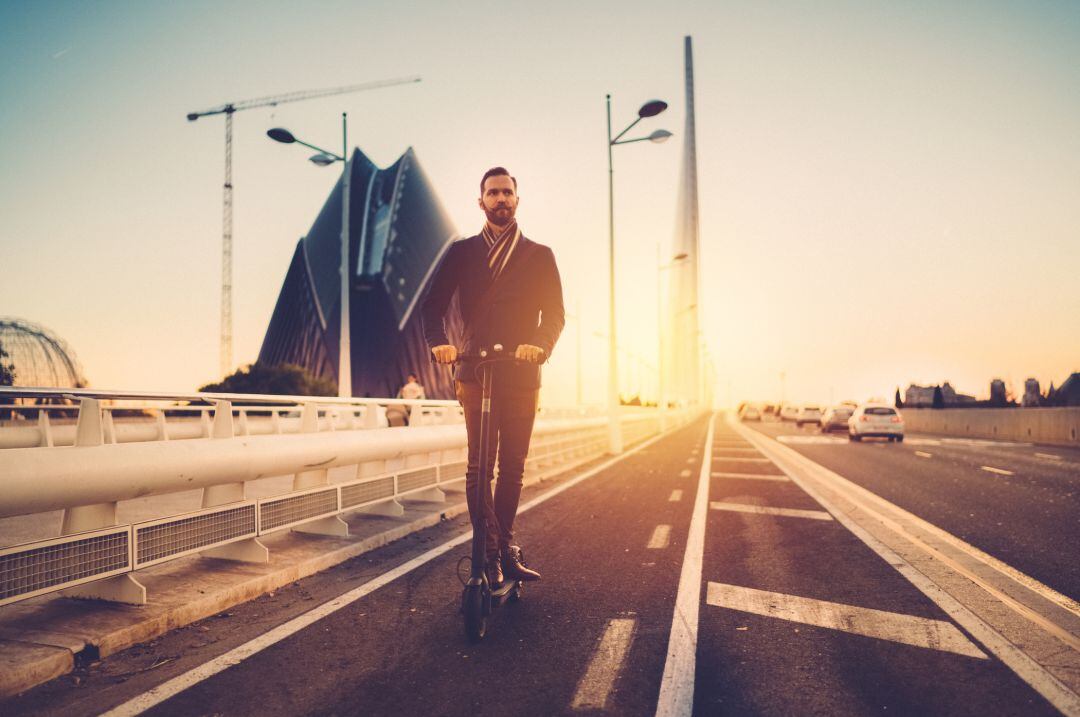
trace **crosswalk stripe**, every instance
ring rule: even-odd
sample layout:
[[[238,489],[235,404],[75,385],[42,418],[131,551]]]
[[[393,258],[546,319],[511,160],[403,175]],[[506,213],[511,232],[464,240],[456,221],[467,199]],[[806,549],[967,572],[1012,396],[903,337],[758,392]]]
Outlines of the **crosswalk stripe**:
[[[710,501],[710,509],[728,511],[804,518],[829,521],[834,519],[829,512],[813,510],[779,508],[764,506]]]
[[[726,472],[711,472],[712,477],[743,479],[751,479],[782,482],[791,480],[785,475],[781,474],[758,474],[748,473]]]
[[[706,601],[709,605],[891,641],[914,646],[938,650],[981,659],[988,659],[987,655],[959,631],[952,623],[920,617],[836,603],[724,584],[709,582]]]
[[[618,618],[609,621],[586,671],[579,682],[571,706],[572,710],[604,710],[629,651],[634,635],[636,620],[628,618]]]

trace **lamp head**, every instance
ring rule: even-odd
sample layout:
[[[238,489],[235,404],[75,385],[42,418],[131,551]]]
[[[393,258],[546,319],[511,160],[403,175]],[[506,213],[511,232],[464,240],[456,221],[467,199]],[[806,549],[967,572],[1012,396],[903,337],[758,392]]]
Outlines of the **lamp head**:
[[[659,143],[663,143],[672,136],[672,133],[663,129],[658,129],[651,133],[648,138],[650,142]]]
[[[638,114],[640,118],[645,118],[655,116],[666,110],[668,106],[666,102],[659,100],[653,100],[648,102],[647,102],[639,109]]]
[[[283,128],[274,128],[267,131],[267,135],[274,140],[283,143],[294,143],[296,140],[292,133]]]
[[[309,161],[319,166],[324,167],[329,165],[337,161],[336,158],[324,153],[319,153],[310,157]]]

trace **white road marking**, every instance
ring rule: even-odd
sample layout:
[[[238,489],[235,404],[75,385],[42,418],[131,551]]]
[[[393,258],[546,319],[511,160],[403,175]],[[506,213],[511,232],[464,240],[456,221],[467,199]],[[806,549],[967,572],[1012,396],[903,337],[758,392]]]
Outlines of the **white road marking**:
[[[707,591],[707,603],[714,606],[886,640],[914,646],[939,650],[981,659],[988,659],[987,655],[961,633],[952,623],[948,622],[772,592],[710,582]]]
[[[945,444],[958,445],[976,447],[1029,447],[1034,444],[1028,443],[978,439],[954,438],[943,438],[939,440]]]
[[[1007,476],[1011,476],[1015,474],[1011,471],[1010,471],[989,466],[981,466],[980,468],[985,471],[992,473]]]
[[[931,439],[907,438],[904,441],[910,445],[914,445],[937,446],[941,445],[941,440]]]
[[[690,477],[691,473],[691,469],[683,469],[680,473],[680,477]]]
[[[608,701],[629,651],[635,631],[636,620],[628,618],[619,618],[610,620],[584,674],[578,684],[571,706],[572,710],[605,710]]]
[[[682,500],[683,494],[683,489],[674,489],[671,494],[669,498],[669,502],[678,502]]]
[[[1037,457],[1041,458],[1056,461],[1060,461],[1064,459],[1059,455],[1036,452],[1034,455]]]
[[[845,444],[849,441],[844,438],[822,435],[782,435],[777,438],[780,442],[788,444],[813,445],[834,445]]]
[[[790,481],[788,477],[782,474],[758,474],[746,473],[724,472],[712,472],[710,476],[714,477],[740,479],[750,479],[771,481],[784,482]]]
[[[646,547],[649,549],[664,549],[668,547],[670,543],[670,537],[672,526],[663,524],[656,526],[650,538]]]
[[[693,456],[689,456],[691,457],[688,457],[686,462],[691,464],[695,462],[696,460]]]
[[[716,418],[714,413],[710,419],[694,505],[682,565],[676,601],[656,712],[657,717],[688,717],[692,712],[693,707],[701,584],[705,526],[708,508],[709,470]]]
[[[716,510],[723,510],[727,511],[804,518],[829,521],[833,519],[832,515],[824,511],[797,509],[779,508],[755,505],[724,502],[710,502],[710,508]]]
[[[988,554],[819,465],[791,449],[771,442],[765,437],[733,424],[734,429],[743,433],[765,453],[772,456],[797,485],[836,516],[837,520],[909,581],[1025,682],[1064,714],[1080,714],[1080,696],[1035,659],[906,560],[846,514],[838,511],[820,491],[809,483],[804,471],[827,484],[865,513],[979,586],[1017,614],[1033,622],[1065,644],[1077,649],[1072,633],[1045,618],[998,588],[988,579],[928,544],[879,510],[885,510],[897,515],[906,523],[916,526],[1019,584],[1080,617],[1080,604]]]
[[[920,451],[915,451],[915,455],[922,458],[931,458],[932,454],[926,452]]]
[[[770,463],[769,459],[765,458],[741,457],[733,457],[722,456],[712,459],[715,461],[741,462]]]
[[[750,447],[718,447],[714,449],[717,451],[732,452],[745,452],[760,453],[756,448]]]
[[[159,685],[104,713],[101,717],[127,717],[140,714],[179,693],[237,664],[347,606],[471,539],[470,530],[372,579],[366,583],[284,623],[264,633],[258,637]],[[612,458],[521,505],[518,511],[518,515],[537,506],[650,446],[669,435],[670,431],[656,436]]]

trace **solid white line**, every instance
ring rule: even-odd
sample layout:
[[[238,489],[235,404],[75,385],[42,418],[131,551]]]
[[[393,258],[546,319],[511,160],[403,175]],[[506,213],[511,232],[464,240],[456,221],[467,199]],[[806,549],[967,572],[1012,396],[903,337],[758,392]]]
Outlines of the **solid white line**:
[[[691,473],[691,469],[683,469],[680,473],[680,477],[690,477]]]
[[[683,494],[683,489],[674,489],[671,494],[669,498],[669,502],[678,502],[682,500]]]
[[[1075,614],[1080,614],[1074,601],[941,529],[901,509],[877,495],[820,466],[797,452],[777,443],[774,447],[769,439],[746,429],[745,435],[765,452],[781,460],[778,465],[798,485],[820,504],[835,514],[839,523],[854,534],[940,608],[1025,682],[1063,713],[1080,715],[1080,696],[993,627],[844,513],[838,512],[826,498],[794,469],[783,465],[784,457],[805,470],[827,479],[833,489],[839,490],[862,510],[887,524],[890,520],[870,507],[868,501],[893,511],[964,552]],[[992,587],[973,573],[962,568],[952,560],[947,564],[1021,615],[1040,624],[1023,606]],[[940,559],[944,556],[894,524],[888,527]],[[1068,640],[1054,635],[1067,644]]]
[[[650,538],[646,547],[649,549],[666,549],[670,543],[670,537],[672,526],[663,524],[656,526]]]
[[[1034,455],[1037,457],[1051,460],[1056,461],[1060,461],[1064,459],[1059,455],[1036,452]]]
[[[919,457],[926,458],[931,458],[932,454],[926,452],[920,451],[915,451],[915,455]]]
[[[610,619],[587,669],[578,684],[571,706],[572,710],[604,710],[629,651],[633,638],[636,620],[628,618]]]
[[[771,461],[767,458],[741,457],[733,457],[722,456],[712,459],[717,462],[723,461],[726,462],[743,462],[766,463]]]
[[[708,582],[707,603],[714,606],[886,640],[914,646],[939,650],[975,658],[988,659],[987,655],[961,633],[952,623],[948,622],[760,590]]]
[[[779,508],[764,506],[723,502],[710,502],[710,508],[716,510],[760,514],[821,520],[834,520],[828,512],[813,510]]]
[[[996,468],[989,466],[981,466],[981,469],[988,472],[1001,475],[1010,476],[1015,474],[1011,471]]]
[[[740,479],[751,479],[782,482],[788,482],[789,478],[785,475],[781,474],[757,474],[747,473],[725,472],[714,472],[710,473],[712,477]]]
[[[278,626],[256,638],[151,689],[104,713],[101,717],[128,717],[139,714],[183,691],[241,662],[259,652],[287,638],[323,618],[353,603],[398,578],[442,555],[471,539],[470,530],[374,578],[368,582]],[[646,448],[668,435],[669,432],[658,435],[631,449],[553,488],[549,491],[521,505],[518,511],[519,515]]]
[[[662,677],[656,713],[660,717],[689,717],[693,707],[699,613],[700,605],[705,526],[708,506],[709,470],[716,417],[714,413],[710,419],[694,505],[683,560],[664,670]]]
[[[714,457],[718,455],[715,451],[735,452],[744,452],[761,453],[756,448],[750,447],[714,447]]]

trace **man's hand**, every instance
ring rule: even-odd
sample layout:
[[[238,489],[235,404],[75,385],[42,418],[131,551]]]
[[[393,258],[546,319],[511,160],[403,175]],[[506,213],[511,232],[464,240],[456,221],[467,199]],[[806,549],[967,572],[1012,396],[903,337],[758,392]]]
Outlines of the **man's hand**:
[[[532,363],[542,363],[545,353],[543,349],[537,346],[527,344],[523,344],[518,346],[515,352],[515,358]]]
[[[437,363],[442,364],[450,364],[456,361],[458,354],[457,348],[452,345],[441,345],[432,348],[432,353]]]

